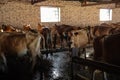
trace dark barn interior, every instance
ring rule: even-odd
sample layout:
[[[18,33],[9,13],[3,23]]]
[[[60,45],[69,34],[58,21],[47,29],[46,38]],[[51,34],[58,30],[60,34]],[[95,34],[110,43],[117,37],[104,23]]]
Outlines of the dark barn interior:
[[[120,42],[120,4],[120,0],[0,0],[0,80],[120,80],[120,46],[119,48]]]

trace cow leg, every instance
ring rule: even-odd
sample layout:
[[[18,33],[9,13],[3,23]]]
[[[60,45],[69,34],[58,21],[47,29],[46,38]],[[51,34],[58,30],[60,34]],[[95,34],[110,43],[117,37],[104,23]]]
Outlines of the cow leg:
[[[81,57],[81,54],[83,54],[85,59],[86,59],[86,48],[79,48],[78,56]]]
[[[90,80],[96,80],[96,75],[102,71],[96,70],[94,70],[92,75],[92,79]]]
[[[60,36],[60,40],[61,50],[63,47],[63,38],[64,38],[62,34]]]
[[[3,59],[3,61],[6,67],[7,67],[7,62],[6,58],[4,54],[1,54],[1,56]]]
[[[86,48],[83,48],[83,51],[82,51],[84,55],[85,60],[86,58]]]
[[[3,58],[3,65],[1,67],[3,68],[1,68],[3,72],[7,72],[7,62],[6,58],[4,54],[1,54],[0,58],[1,57],[2,60]]]
[[[105,72],[103,72],[103,76],[104,80],[108,80],[107,77],[107,73]]]
[[[55,35],[54,33],[53,42],[53,48],[56,49],[57,37],[56,33]]]
[[[90,80],[95,80],[95,70],[92,74],[92,79]]]
[[[32,63],[31,72],[35,71],[34,70],[34,69],[36,62],[36,58],[34,56],[32,59]]]

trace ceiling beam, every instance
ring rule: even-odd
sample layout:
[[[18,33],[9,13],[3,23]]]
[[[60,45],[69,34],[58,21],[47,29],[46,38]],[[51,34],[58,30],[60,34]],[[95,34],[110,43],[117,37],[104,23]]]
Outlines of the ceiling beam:
[[[120,8],[120,1],[118,0],[116,0],[116,5],[115,6],[116,8]]]
[[[100,1],[93,3],[89,3],[85,2],[81,3],[81,6],[90,6],[97,5],[106,4],[117,3],[115,0],[113,1]],[[88,2],[89,2],[89,1],[88,0]]]
[[[109,1],[105,0],[107,1],[103,0],[105,1],[99,0],[60,0],[63,1],[77,1],[81,2],[81,6],[91,6],[95,5],[106,4],[115,3],[117,8],[118,5],[119,7],[120,5],[120,0],[113,0]],[[33,4],[44,1],[48,1],[46,0],[31,0],[31,4]],[[96,3],[92,3],[90,4],[86,2],[88,2],[94,2]]]
[[[31,0],[31,4],[34,4],[40,2],[45,1],[47,0]]]

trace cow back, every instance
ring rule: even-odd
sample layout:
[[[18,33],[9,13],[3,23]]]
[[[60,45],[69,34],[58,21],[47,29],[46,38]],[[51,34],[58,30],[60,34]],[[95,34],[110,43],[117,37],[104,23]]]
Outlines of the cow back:
[[[93,35],[96,37],[107,35],[109,35],[110,31],[111,31],[112,27],[104,26],[95,26],[93,31]]]
[[[27,45],[26,47],[27,44],[26,43],[25,34],[19,33],[3,33],[2,37],[3,36],[2,38],[4,39],[0,41],[2,41],[1,46],[2,52],[3,52],[8,55],[12,55],[21,56],[25,54],[27,54]]]

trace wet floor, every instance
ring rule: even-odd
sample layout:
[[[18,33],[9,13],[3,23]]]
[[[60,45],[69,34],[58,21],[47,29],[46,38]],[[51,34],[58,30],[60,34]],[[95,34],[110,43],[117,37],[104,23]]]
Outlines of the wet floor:
[[[51,55],[52,54],[48,54],[47,58],[45,54],[41,60],[38,60],[38,64],[37,62],[34,72],[31,74],[29,70],[30,70],[30,63],[25,62],[22,60],[20,60],[16,59],[18,60],[11,58],[13,59],[9,59],[8,67],[8,71],[7,69],[5,73],[5,71],[1,73],[0,74],[0,80],[72,80],[73,74],[72,75],[72,70],[74,70],[71,66],[71,59],[70,52],[68,51],[64,51],[60,52],[55,52]],[[81,79],[73,79],[76,80],[83,80]]]
[[[71,59],[70,52],[68,51],[64,51],[60,52],[55,52],[51,55],[52,54],[48,54],[47,58],[46,55],[43,55],[42,59],[38,60],[38,61],[34,70],[35,71],[31,73],[30,70],[30,66],[31,66],[29,62],[28,61],[24,61],[24,59],[15,59],[17,58],[13,59],[14,58],[10,59],[9,58],[8,66],[10,66],[6,69],[2,63],[0,63],[0,80],[90,80],[92,75],[91,74],[89,71],[89,68],[85,66],[80,65],[76,65],[76,64],[71,67]],[[93,53],[93,49],[91,48],[87,48],[86,51],[87,54],[86,55],[88,59],[91,58],[91,53]],[[101,71],[97,71],[97,79],[94,80],[103,80],[103,74],[102,76]],[[81,54],[81,57],[84,58],[84,54]]]
[[[21,61],[16,61],[15,59],[10,61],[9,59],[9,67],[8,69],[10,70],[5,70],[4,72],[4,69],[2,69],[3,71],[0,72],[0,80],[17,80],[15,79],[20,80],[71,80],[71,75],[70,60],[69,52],[67,51],[63,51],[65,52],[57,52],[52,54],[54,55],[48,54],[47,58],[46,55],[44,55],[42,60],[38,60],[40,61],[36,64],[37,68],[36,66],[35,70],[31,75],[29,72],[30,64],[26,63],[22,63]]]
[[[70,80],[71,78],[71,72],[70,63],[70,59],[69,52],[67,51],[63,51],[65,52],[59,52],[55,53],[51,56],[48,56],[48,60],[49,58],[52,62],[52,67],[53,65],[52,70],[52,71],[50,80]]]

